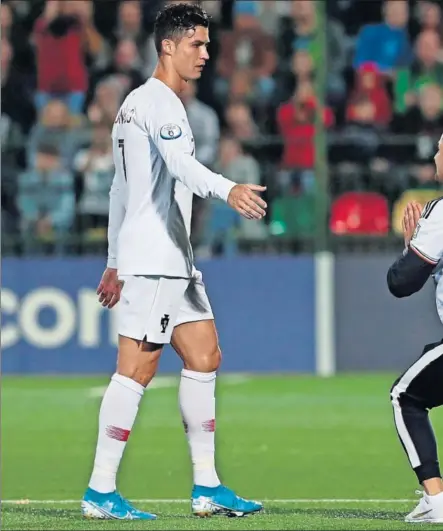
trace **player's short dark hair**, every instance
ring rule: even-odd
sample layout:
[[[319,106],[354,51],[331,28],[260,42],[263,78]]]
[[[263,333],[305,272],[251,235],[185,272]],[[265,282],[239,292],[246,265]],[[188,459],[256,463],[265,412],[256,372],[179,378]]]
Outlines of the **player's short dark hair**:
[[[162,41],[165,39],[177,40],[181,39],[188,30],[194,29],[198,26],[209,27],[210,17],[199,5],[195,4],[179,3],[181,4],[173,4],[166,7],[158,13],[155,24],[154,33],[154,39],[157,52],[160,55],[162,48]]]

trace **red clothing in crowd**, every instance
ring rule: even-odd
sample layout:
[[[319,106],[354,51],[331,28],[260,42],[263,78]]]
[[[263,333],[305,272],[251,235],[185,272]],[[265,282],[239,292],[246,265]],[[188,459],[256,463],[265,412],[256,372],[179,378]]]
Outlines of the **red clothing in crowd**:
[[[280,106],[277,118],[280,132],[284,140],[284,152],[282,162],[282,167],[287,168],[313,169],[315,162],[315,126],[314,124],[316,103],[313,97],[305,104],[304,109],[291,101]],[[324,108],[323,115],[324,124],[329,127],[334,123],[334,117],[330,108]]]
[[[42,92],[66,94],[72,92],[86,92],[88,85],[88,75],[85,63],[83,47],[83,33],[81,25],[74,20],[67,24],[66,32],[62,36],[54,35],[48,28],[48,24],[43,16],[36,21],[34,29],[34,34],[36,49],[37,71],[37,90]]]
[[[368,100],[374,105],[375,111],[374,123],[381,125],[386,125],[391,121],[392,115],[392,108],[388,93],[385,84],[383,75],[380,71],[375,63],[364,63],[356,72],[356,82],[355,87],[352,93],[347,106],[346,115],[347,120],[351,121],[355,120],[354,105],[357,101]]]

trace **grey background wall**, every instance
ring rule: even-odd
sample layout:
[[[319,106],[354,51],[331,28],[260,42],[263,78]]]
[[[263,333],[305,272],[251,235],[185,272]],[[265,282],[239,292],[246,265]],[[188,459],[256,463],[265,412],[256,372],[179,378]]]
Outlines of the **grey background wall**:
[[[406,299],[396,299],[389,293],[386,282],[386,274],[390,264],[395,260],[395,255],[337,255],[335,264],[336,354],[338,371],[355,371],[404,370],[421,354],[424,344],[440,340],[443,336],[443,327],[436,314],[434,283],[430,279],[422,291]]]
[[[99,373],[112,371],[115,365],[116,333],[111,315],[101,309],[96,300],[95,289],[103,267],[103,259],[22,260],[4,259],[2,265],[2,369],[4,373]],[[316,345],[314,295],[315,286],[314,261],[312,256],[280,257],[247,257],[209,260],[201,265],[216,314],[224,356],[223,370],[242,372],[314,372]],[[383,255],[337,255],[335,265],[335,342],[338,371],[402,371],[420,354],[424,344],[439,340],[443,335],[443,328],[436,314],[433,285],[430,281],[423,291],[408,299],[398,300],[389,294],[386,284],[386,272],[395,257]],[[180,366],[176,355],[164,352],[161,370],[174,373]]]

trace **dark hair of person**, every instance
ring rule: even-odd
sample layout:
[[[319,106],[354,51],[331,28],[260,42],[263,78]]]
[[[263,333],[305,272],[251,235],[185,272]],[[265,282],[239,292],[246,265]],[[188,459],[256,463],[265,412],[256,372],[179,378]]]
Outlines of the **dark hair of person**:
[[[177,42],[190,30],[194,30],[198,26],[209,27],[210,17],[199,5],[195,4],[180,3],[170,5],[166,7],[158,13],[155,24],[154,33],[154,39],[157,52],[160,56],[162,49],[162,40],[169,39]]]

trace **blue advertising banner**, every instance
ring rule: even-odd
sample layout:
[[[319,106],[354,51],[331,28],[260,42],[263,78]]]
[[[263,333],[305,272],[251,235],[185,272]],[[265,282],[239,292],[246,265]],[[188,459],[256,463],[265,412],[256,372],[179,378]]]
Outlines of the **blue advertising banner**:
[[[103,260],[92,258],[50,259],[19,259],[7,258],[2,261],[2,288],[1,297],[2,319],[2,373],[60,373],[64,374],[111,373],[115,368],[117,331],[116,312],[103,309],[98,302],[95,290],[103,270]],[[244,257],[232,259],[213,259],[199,263],[215,315],[223,354],[223,370],[241,372],[313,372],[315,367],[314,292],[314,266],[312,257]],[[181,362],[169,346],[162,355],[161,372],[179,371]]]

